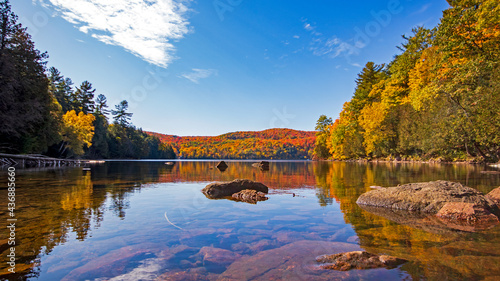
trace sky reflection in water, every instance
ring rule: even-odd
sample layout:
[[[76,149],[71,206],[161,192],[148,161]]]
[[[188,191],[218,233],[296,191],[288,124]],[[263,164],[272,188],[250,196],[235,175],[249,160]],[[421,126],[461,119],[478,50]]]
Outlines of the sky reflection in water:
[[[214,162],[185,161],[169,167],[162,162],[112,162],[92,167],[91,171],[83,171],[79,168],[60,170],[18,171],[17,182],[17,271],[16,278],[39,280],[164,280],[235,278],[244,279],[294,278],[304,280],[339,278],[356,280],[360,278],[398,280],[406,278],[419,279],[481,279],[488,276],[500,276],[500,231],[498,226],[481,233],[450,231],[434,232],[394,222],[362,210],[354,202],[373,185],[385,186],[442,179],[462,182],[485,193],[500,185],[500,176],[479,173],[486,167],[463,165],[401,164],[388,163],[369,164],[330,162],[272,162],[270,171],[262,171],[251,166],[251,162],[228,162],[229,168],[223,173],[214,168]],[[410,260],[399,268],[341,272],[320,270],[314,261],[316,255],[361,249],[380,254],[389,254]],[[209,200],[200,191],[208,182],[232,180],[238,177],[262,182],[271,188],[269,200],[252,204],[223,200]],[[2,232],[1,273],[6,274],[6,232]],[[0,216],[5,222],[8,214],[2,209]],[[4,187],[7,179],[4,175],[0,181]],[[6,206],[5,195],[0,202]]]

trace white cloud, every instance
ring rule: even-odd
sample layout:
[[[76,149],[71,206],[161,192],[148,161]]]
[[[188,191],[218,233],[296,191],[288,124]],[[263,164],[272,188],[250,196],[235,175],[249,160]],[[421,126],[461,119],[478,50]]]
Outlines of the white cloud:
[[[213,69],[192,69],[192,72],[188,73],[185,73],[179,76],[180,77],[185,78],[197,84],[199,84],[199,80],[208,78],[213,75],[217,75],[218,74],[217,70]]]
[[[293,38],[295,39],[299,39],[301,37],[298,35],[294,35]]]
[[[148,62],[161,67],[167,67],[174,58],[175,47],[172,42],[183,38],[189,31],[186,15],[188,8],[183,4],[184,0],[62,0],[39,0],[41,4],[56,10],[60,16],[77,27],[83,32],[107,44],[119,46]]]

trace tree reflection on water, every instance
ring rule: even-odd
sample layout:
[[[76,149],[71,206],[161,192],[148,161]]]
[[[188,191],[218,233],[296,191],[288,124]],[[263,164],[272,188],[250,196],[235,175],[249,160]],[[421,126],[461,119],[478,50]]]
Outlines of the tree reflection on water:
[[[17,279],[35,278],[40,275],[40,259],[50,254],[56,246],[65,244],[72,239],[85,241],[109,219],[108,211],[120,220],[124,220],[131,205],[133,194],[152,184],[165,183],[199,183],[202,187],[206,183],[216,181],[228,181],[241,178],[262,182],[271,188],[271,197],[290,191],[305,189],[315,190],[318,206],[339,205],[345,224],[351,225],[357,235],[357,243],[363,248],[377,254],[388,254],[411,260],[400,268],[414,279],[463,278],[475,279],[500,274],[500,234],[499,227],[480,233],[449,232],[437,233],[394,222],[363,210],[355,203],[359,195],[370,190],[370,186],[393,186],[399,184],[443,179],[461,182],[485,193],[500,185],[499,175],[480,174],[484,167],[467,165],[380,163],[312,162],[272,162],[267,172],[251,166],[252,162],[228,162],[228,168],[223,172],[215,169],[216,161],[181,161],[168,166],[161,162],[110,162],[100,165],[92,166],[90,171],[75,168],[32,171],[19,171],[16,181],[16,237],[17,273],[8,278]],[[7,233],[2,230],[0,238],[1,252],[0,261],[1,277],[7,277]],[[0,210],[0,216],[4,222],[8,215],[5,208]],[[6,196],[0,198],[0,205],[6,206]],[[0,183],[6,187],[6,176],[1,176]]]

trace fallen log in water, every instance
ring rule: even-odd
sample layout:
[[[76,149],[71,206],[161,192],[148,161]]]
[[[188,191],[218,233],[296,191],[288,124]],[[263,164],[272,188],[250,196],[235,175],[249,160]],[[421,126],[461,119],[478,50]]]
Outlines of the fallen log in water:
[[[0,167],[7,167],[5,166],[22,168],[41,167],[54,167],[75,166],[79,166],[88,162],[88,160],[72,159],[63,159],[47,157],[39,155],[34,156],[32,155],[22,155],[8,154],[0,153]]]

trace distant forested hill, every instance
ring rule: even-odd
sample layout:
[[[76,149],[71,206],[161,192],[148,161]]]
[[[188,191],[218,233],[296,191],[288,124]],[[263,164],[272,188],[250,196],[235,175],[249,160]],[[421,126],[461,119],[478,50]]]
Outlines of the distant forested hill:
[[[174,149],[178,157],[186,159],[310,159],[314,148],[315,138],[315,132],[293,130],[291,129],[270,129],[256,132],[250,131],[228,133],[219,136],[207,137],[182,137],[171,135],[167,135],[151,132],[146,132],[157,137],[165,144],[171,145]]]

